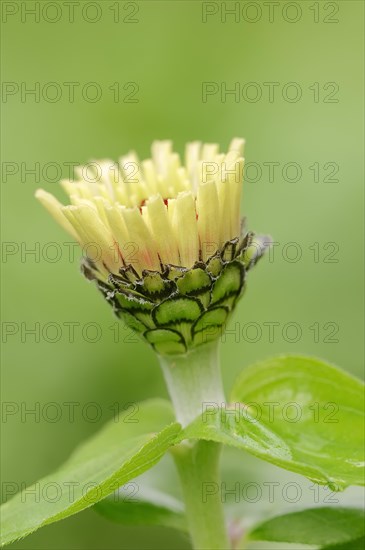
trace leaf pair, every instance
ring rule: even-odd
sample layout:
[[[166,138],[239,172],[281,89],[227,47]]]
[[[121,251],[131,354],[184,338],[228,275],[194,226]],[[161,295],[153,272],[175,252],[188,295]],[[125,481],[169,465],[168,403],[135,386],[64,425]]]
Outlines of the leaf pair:
[[[139,501],[132,503],[123,498],[123,491],[113,492],[156,464],[169,448],[187,439],[206,439],[226,444],[245,450],[262,459],[305,476],[318,483],[328,484],[335,490],[351,485],[363,485],[363,388],[361,383],[347,374],[319,360],[301,357],[281,357],[247,368],[233,387],[230,405],[223,407],[215,403],[204,403],[201,415],[184,430],[174,420],[170,404],[162,400],[152,400],[139,405],[138,423],[128,423],[129,411],[107,424],[101,432],[79,447],[60,469],[14,497],[2,507],[2,544],[12,542],[29,534],[43,526],[67,517],[101,501],[98,508],[104,515],[129,518],[129,523],[137,524],[143,516],[145,522],[185,529],[183,510],[179,504],[158,495],[139,495]],[[103,501],[112,492],[114,497]],[[115,494],[120,496],[115,503]]]

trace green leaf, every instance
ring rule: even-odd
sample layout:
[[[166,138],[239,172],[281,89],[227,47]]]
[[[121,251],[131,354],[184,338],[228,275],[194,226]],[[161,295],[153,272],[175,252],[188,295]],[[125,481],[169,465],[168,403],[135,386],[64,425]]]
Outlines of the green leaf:
[[[220,407],[218,403],[205,404],[203,413],[181,432],[179,439],[187,438],[213,440],[245,450],[258,457],[288,470],[304,475],[316,483],[329,485],[332,490],[340,490],[351,484],[364,485],[363,467],[364,463],[362,438],[364,433],[363,386],[358,380],[332,366],[315,359],[300,357],[278,357],[248,368],[243,372],[234,387],[230,406]]]
[[[275,542],[296,543],[320,546],[322,548],[337,550],[348,548],[352,550],[357,550],[359,541],[365,535],[364,510],[349,508],[333,508],[325,507],[304,510],[275,517],[258,525],[249,533],[248,539]]]
[[[101,500],[125,483],[153,466],[173,444],[181,428],[179,424],[172,424],[173,418],[172,411],[169,403],[162,400],[151,400],[139,405],[136,410],[128,411],[111,421],[97,434],[79,447],[59,470],[43,479],[16,496],[1,507],[1,518],[2,546],[30,534],[40,527],[65,518],[90,506]]]
[[[260,423],[275,433],[291,450],[291,459],[278,465],[302,474],[319,483],[328,483],[333,489],[342,489],[349,485],[364,485],[364,448],[363,444],[364,424],[364,386],[361,381],[341,370],[318,359],[298,356],[284,356],[271,359],[252,366],[243,371],[234,386],[231,397],[231,401],[251,404],[251,414],[260,414]]]
[[[334,545],[331,545],[322,547],[322,550],[364,550],[365,546],[365,536],[364,536],[357,539],[351,540],[347,542]]]
[[[141,486],[139,482],[134,481],[125,485],[113,494],[95,505],[95,510],[103,516],[115,522],[126,525],[155,525],[173,528],[185,531],[187,530],[183,504],[171,496],[154,489]]]

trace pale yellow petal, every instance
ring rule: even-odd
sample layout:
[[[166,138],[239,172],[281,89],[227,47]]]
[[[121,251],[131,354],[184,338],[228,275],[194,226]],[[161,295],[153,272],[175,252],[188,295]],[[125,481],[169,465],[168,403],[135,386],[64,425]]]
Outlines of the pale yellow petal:
[[[93,254],[92,260],[100,261],[113,273],[118,273],[119,269],[122,265],[122,263],[119,250],[109,229],[101,221],[97,211],[84,204],[79,206],[71,206],[72,214],[84,231],[85,236],[87,236],[87,242],[83,243],[85,248],[87,248],[86,253]]]
[[[185,164],[187,172],[189,178],[192,191],[196,193],[197,186],[198,182],[198,163],[200,159],[201,148],[202,146],[201,142],[196,141],[196,142],[187,143],[185,151]]]
[[[151,147],[152,159],[154,163],[157,174],[164,178],[168,176],[168,160],[170,155],[172,151],[172,142],[168,140],[162,141],[154,141]]]
[[[159,195],[153,197],[147,201],[143,214],[146,212],[146,218],[155,242],[160,259],[163,264],[171,264],[178,265],[179,261],[178,247],[175,235],[172,228],[171,222],[168,215],[168,209]]]
[[[41,189],[38,189],[35,194],[36,197],[52,216],[76,241],[80,241],[80,236],[72,225],[64,215],[62,210],[63,206],[54,196],[47,192]]]
[[[121,252],[122,258],[126,247],[126,243],[130,242],[130,237],[122,215],[120,209],[116,206],[105,206],[105,213],[107,218],[107,222],[114,239],[118,245],[118,247]]]
[[[70,195],[75,194],[79,195],[79,191],[75,181],[74,180],[64,179],[60,181],[60,183],[67,195],[72,196]]]
[[[197,220],[201,254],[204,261],[216,252],[220,245],[219,223],[217,223],[217,214],[219,211],[218,197],[216,185],[213,181],[199,185],[197,199],[197,210],[198,220]]]
[[[227,210],[226,215],[226,227],[229,231],[228,238],[231,239],[239,235],[240,219],[240,201],[242,188],[243,172],[243,158],[238,156],[238,152],[234,150],[228,153],[225,160],[225,168],[222,174],[226,187],[226,196],[227,200],[225,206]]]
[[[160,270],[160,264],[155,244],[152,238],[151,233],[145,223],[138,208],[121,208],[122,215],[130,236],[130,242],[128,243],[134,250],[131,255],[129,263],[131,263],[136,271],[140,273],[145,269],[152,270]]]
[[[181,266],[190,268],[199,258],[199,242],[196,215],[195,201],[191,192],[185,192],[178,195],[174,208],[173,223],[174,223],[173,227],[178,244]]]
[[[148,186],[149,194],[151,196],[157,193],[157,175],[155,167],[153,161],[150,159],[148,159],[142,162],[143,176]]]
[[[229,151],[237,151],[240,157],[241,156],[242,156],[244,152],[245,142],[246,141],[242,138],[233,138],[229,146]]]
[[[202,148],[201,159],[207,161],[214,159],[214,158],[219,152],[219,145],[214,143],[213,144],[209,143],[205,143]]]

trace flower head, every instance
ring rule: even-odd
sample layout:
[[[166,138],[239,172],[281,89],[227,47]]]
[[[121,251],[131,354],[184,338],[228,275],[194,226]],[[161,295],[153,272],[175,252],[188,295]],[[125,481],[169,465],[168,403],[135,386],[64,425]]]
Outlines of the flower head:
[[[244,139],[232,139],[228,153],[220,153],[217,144],[187,143],[184,164],[173,150],[171,141],[157,141],[152,144],[150,159],[140,161],[134,152],[122,157],[117,164],[107,160],[92,162],[77,169],[77,180],[63,180],[61,184],[70,198],[71,205],[63,206],[53,195],[38,189],[36,196],[68,233],[81,244],[84,251],[83,271],[88,278],[96,280],[100,289],[119,315],[161,353],[182,353],[191,346],[206,341],[207,327],[222,327],[243,289],[246,271],[257,259],[263,250],[253,250],[253,235],[243,233],[240,218],[240,202],[243,172],[243,154]]]
[[[101,273],[106,279],[109,273],[118,273],[120,268],[130,263],[140,275],[144,269],[159,270],[161,265],[172,264],[189,268],[198,260],[205,260],[226,241],[238,236],[240,224],[240,200],[243,165],[243,139],[233,139],[227,154],[221,154],[217,144],[189,143],[186,148],[185,163],[181,163],[179,155],[173,151],[171,141],[157,141],[152,144],[151,158],[140,162],[134,151],[122,157],[118,163],[106,160],[90,163],[78,169],[78,180],[63,180],[61,184],[69,196],[71,205],[64,206],[48,193],[42,190],[37,191],[36,196],[57,220],[85,249],[89,248]]]

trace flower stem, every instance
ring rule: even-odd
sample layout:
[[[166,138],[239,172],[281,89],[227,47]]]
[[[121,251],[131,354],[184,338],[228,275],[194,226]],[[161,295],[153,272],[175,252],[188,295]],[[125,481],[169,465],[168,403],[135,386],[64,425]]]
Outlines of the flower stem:
[[[221,500],[219,464],[221,445],[217,443],[202,440],[192,443],[184,443],[174,448],[173,454],[180,478],[182,486],[188,524],[193,546],[196,550],[228,550],[230,547],[226,530],[222,504]]]
[[[218,350],[218,341],[196,347],[184,355],[164,356],[160,356],[160,362],[168,389],[175,411],[177,421],[184,427],[192,421],[203,412],[208,403],[213,403],[219,406],[225,402],[220,370]]]
[[[185,505],[188,524],[193,546],[197,550],[228,550],[230,546],[225,525],[223,509],[220,497],[220,477],[219,466],[221,450],[221,445],[210,441],[199,440],[193,442],[185,441],[173,448],[172,452],[180,478]],[[184,427],[200,415],[208,403],[220,405],[225,401],[222,385],[218,356],[218,341],[195,348],[185,355],[160,357],[160,362],[174,407],[177,419]]]

